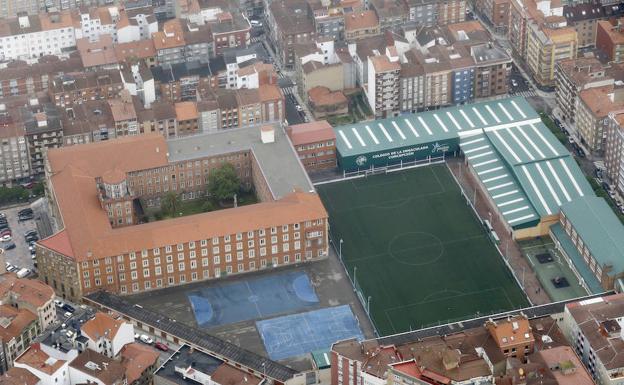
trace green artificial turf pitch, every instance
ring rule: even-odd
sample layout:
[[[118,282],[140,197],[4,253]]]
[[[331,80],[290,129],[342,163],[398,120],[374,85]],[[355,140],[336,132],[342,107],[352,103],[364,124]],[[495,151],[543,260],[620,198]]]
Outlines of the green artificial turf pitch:
[[[339,240],[343,238],[342,257],[348,272],[353,280],[353,274],[365,300],[371,295],[370,309],[371,317],[380,335],[394,334],[433,325],[481,316],[527,306],[526,298],[464,198],[445,164],[430,166],[321,185],[317,189],[329,213],[332,239],[339,252]]]

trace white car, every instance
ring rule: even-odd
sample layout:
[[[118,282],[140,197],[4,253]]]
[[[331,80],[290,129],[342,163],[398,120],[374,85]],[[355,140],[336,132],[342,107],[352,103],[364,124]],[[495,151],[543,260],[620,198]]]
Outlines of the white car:
[[[4,242],[8,242],[12,240],[12,236],[8,234],[5,235],[0,238],[0,241]]]
[[[153,339],[148,336],[144,334],[140,336],[140,340],[144,343],[148,344],[152,344],[154,342]]]
[[[135,341],[136,339],[140,339],[140,334],[139,333],[135,333],[134,336]]]
[[[62,307],[64,304],[64,302],[60,300],[56,299],[55,298],[54,302],[57,307]]]
[[[299,111],[303,111],[303,108],[299,105],[297,105],[299,104],[295,105],[296,110]]]
[[[65,318],[70,318],[72,315],[73,314],[69,312],[65,312],[64,314]]]

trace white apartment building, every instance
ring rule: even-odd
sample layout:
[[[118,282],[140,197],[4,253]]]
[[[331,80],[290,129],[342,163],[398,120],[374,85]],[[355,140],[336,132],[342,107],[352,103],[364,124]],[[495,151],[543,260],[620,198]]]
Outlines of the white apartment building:
[[[392,47],[388,47],[385,55],[380,54],[368,57],[368,80],[365,89],[369,105],[373,111],[376,118],[384,118],[398,115],[400,108],[399,88],[400,72],[401,68],[396,50],[392,51]]]
[[[153,15],[139,12],[133,12],[129,16],[125,10],[115,7],[100,7],[98,8],[91,8],[79,14],[80,22],[80,28],[76,30],[77,38],[83,37],[88,38],[91,42],[99,40],[100,36],[106,34],[110,35],[114,43],[124,43],[146,39],[150,39],[152,34],[158,30],[158,23]]]
[[[71,383],[68,364],[78,356],[78,351],[73,349],[65,353],[48,346],[38,343],[33,343],[30,347],[15,360],[14,366],[25,369],[39,378],[41,385],[71,385]]]
[[[116,25],[119,20],[119,11],[117,7],[101,7],[99,8],[92,8],[80,13],[80,29],[77,33],[79,38],[85,37],[92,42],[99,40],[99,36],[103,34],[107,34],[113,37],[113,41],[116,41]]]
[[[76,35],[72,15],[68,12],[44,13],[34,16],[23,15],[16,18],[5,20],[0,25],[0,61],[20,59],[24,60],[33,59],[46,55],[62,55],[65,50],[76,45]]]
[[[608,177],[613,187],[618,190],[621,194],[624,193],[624,111],[614,111],[609,114],[607,126],[607,138],[605,142],[605,164]]]
[[[97,312],[94,318],[84,323],[81,329],[81,334],[88,339],[87,343],[87,347],[96,352],[112,358],[117,356],[124,346],[134,342],[134,333],[132,324],[126,322],[120,319],[116,319],[107,314]]]
[[[581,358],[598,385],[624,385],[624,294],[618,294],[609,296],[591,299],[567,304],[564,313],[562,329],[568,340]]]

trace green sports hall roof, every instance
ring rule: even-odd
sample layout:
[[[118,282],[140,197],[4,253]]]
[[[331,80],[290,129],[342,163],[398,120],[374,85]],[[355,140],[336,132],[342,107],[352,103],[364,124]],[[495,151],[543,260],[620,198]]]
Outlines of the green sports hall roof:
[[[338,151],[341,157],[395,149],[406,146],[416,146],[452,138],[460,138],[460,147],[492,200],[509,225],[515,228],[529,227],[538,223],[541,217],[557,214],[561,205],[579,197],[595,195],[576,163],[565,148],[544,125],[536,112],[523,97],[510,98],[452,107],[421,113],[343,126],[335,128]]]

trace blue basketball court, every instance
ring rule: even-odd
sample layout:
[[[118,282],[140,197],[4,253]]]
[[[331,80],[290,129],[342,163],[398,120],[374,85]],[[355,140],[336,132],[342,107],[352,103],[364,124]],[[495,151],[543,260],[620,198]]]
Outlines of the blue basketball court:
[[[313,307],[318,304],[319,300],[307,274],[302,272],[289,272],[285,273],[221,284],[202,289],[190,291],[187,293],[197,324],[202,327],[211,327],[292,312]]]
[[[265,320],[255,322],[262,339],[271,360],[280,360],[318,350],[329,349],[335,341],[356,337],[359,341],[364,338],[358,323],[349,305],[332,307]]]

